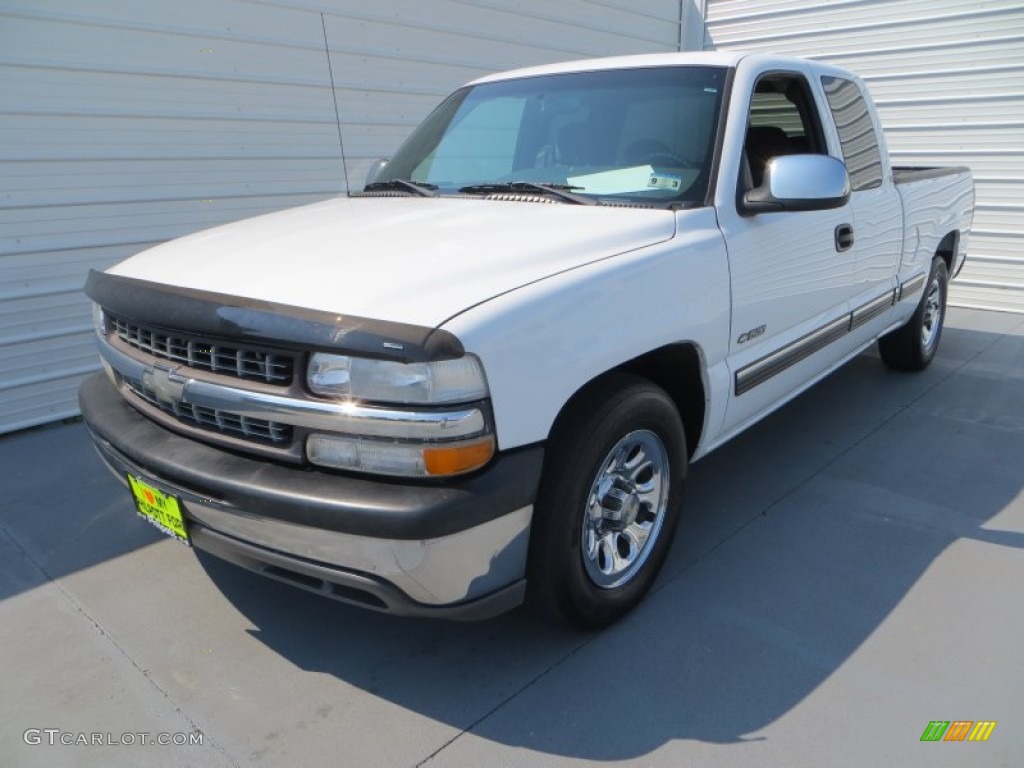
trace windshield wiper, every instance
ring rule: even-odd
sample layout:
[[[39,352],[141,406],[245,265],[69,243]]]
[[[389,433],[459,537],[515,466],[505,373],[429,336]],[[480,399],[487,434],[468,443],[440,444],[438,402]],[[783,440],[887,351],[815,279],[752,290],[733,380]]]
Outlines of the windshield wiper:
[[[509,182],[480,184],[471,185],[460,188],[459,192],[469,194],[486,194],[506,192],[537,192],[549,194],[570,203],[584,205],[596,205],[596,200],[581,195],[573,194],[573,190],[584,189],[584,187],[558,183],[542,183],[523,181],[513,181]]]
[[[419,196],[428,197],[436,196],[437,185],[426,183],[402,179],[392,179],[390,180],[370,183],[365,186],[363,191],[366,192],[396,190],[408,191]]]

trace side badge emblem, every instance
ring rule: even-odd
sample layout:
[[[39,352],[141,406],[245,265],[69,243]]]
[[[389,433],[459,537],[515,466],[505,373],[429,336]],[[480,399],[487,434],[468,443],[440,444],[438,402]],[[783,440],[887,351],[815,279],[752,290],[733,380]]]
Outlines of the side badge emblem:
[[[763,324],[740,335],[737,340],[737,344],[743,344],[764,334],[767,325]]]

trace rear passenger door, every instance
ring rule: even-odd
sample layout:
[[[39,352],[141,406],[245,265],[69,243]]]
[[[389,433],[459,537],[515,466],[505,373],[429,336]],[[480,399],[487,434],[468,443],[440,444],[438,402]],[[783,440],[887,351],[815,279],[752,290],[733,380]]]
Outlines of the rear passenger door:
[[[737,73],[729,119],[745,121],[742,137],[731,131],[731,145],[724,148],[723,157],[736,156],[738,168],[723,166],[716,194],[719,222],[728,247],[732,287],[732,329],[730,345],[730,367],[732,392],[723,427],[725,433],[735,432],[782,401],[833,364],[843,352],[839,343],[848,330],[848,314],[859,265],[842,246],[841,234],[853,225],[850,206],[830,210],[744,214],[737,201],[760,182],[765,164],[779,154],[829,154],[821,93],[812,86],[811,71],[770,71],[744,77]]]
[[[893,182],[879,126],[875,125],[861,86],[852,80],[827,74],[820,79],[850,179],[852,240],[850,252],[855,267],[852,303],[853,318],[850,345],[854,346],[872,338],[890,321],[886,311],[892,304],[903,240],[903,220],[901,202]]]

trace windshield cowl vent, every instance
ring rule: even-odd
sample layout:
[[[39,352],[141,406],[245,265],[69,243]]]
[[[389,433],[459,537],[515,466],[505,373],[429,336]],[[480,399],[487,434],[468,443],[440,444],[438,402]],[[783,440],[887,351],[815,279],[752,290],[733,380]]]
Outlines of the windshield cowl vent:
[[[655,209],[662,208],[665,206],[652,203],[634,202],[623,202],[603,200],[599,200],[597,204],[606,207],[632,208],[649,209]]]
[[[507,193],[494,193],[486,195],[484,199],[490,200],[501,201],[529,202],[538,203],[546,203],[550,204],[560,202],[560,201],[542,195],[526,194],[512,192]]]

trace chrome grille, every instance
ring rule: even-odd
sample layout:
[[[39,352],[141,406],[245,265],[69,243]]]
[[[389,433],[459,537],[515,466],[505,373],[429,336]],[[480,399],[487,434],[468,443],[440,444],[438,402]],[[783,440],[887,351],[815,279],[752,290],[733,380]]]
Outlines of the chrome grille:
[[[151,405],[172,416],[178,421],[191,426],[213,431],[226,435],[279,446],[290,443],[292,438],[292,426],[270,421],[241,415],[178,401],[167,402],[159,399],[154,391],[146,387],[140,382],[124,377],[123,380],[126,387],[134,394]]]
[[[154,357],[165,359],[196,369],[239,378],[286,386],[292,382],[294,371],[294,358],[289,355],[222,343],[144,326],[107,314],[109,331],[116,335],[124,343]]]

